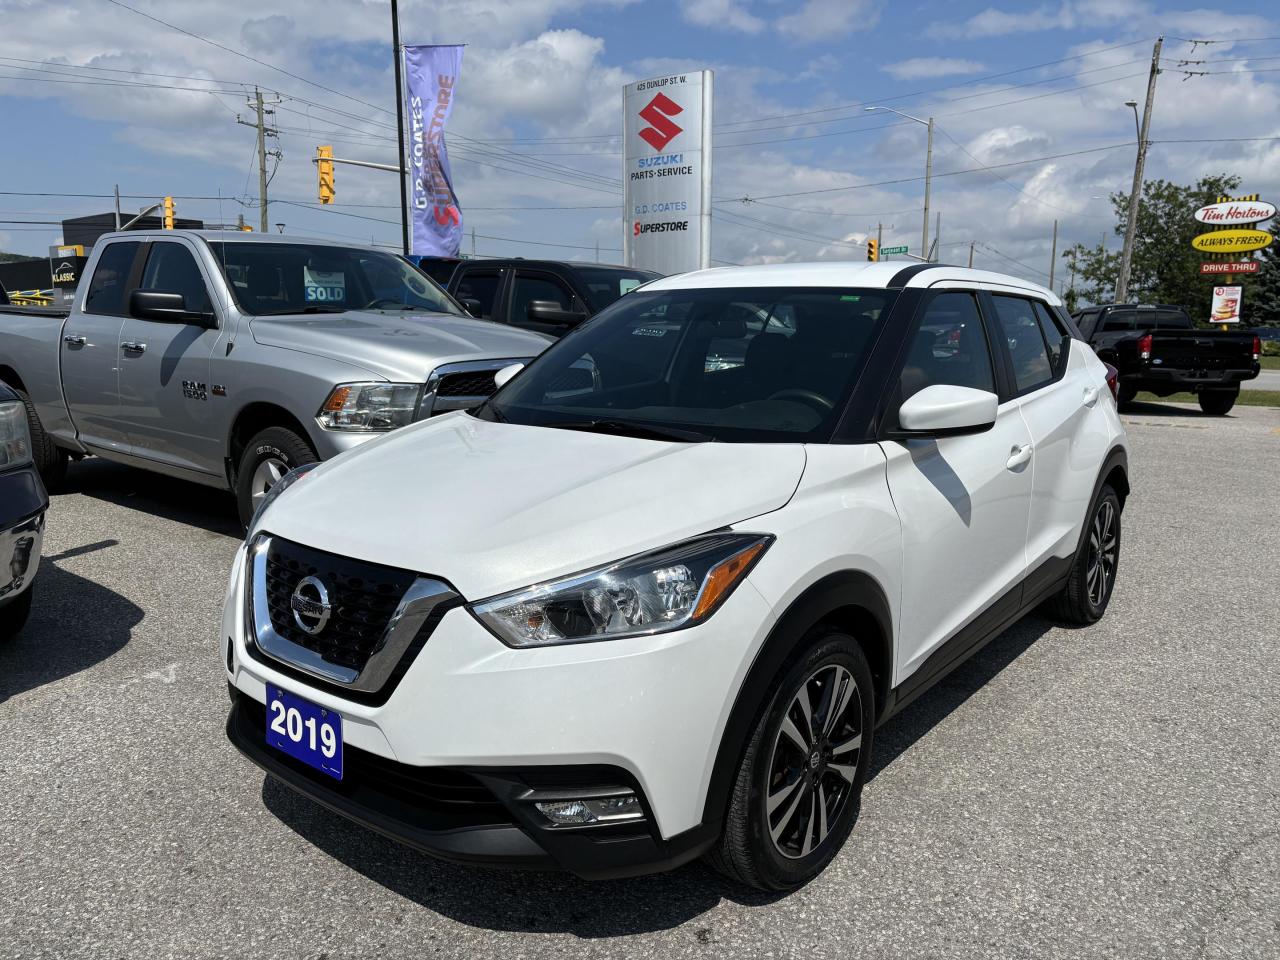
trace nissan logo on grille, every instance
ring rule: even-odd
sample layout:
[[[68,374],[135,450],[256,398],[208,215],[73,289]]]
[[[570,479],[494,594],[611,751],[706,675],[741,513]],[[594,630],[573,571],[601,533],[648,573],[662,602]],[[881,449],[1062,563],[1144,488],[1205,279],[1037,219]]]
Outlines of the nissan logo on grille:
[[[323,582],[314,576],[307,576],[298,583],[290,597],[290,605],[295,623],[301,630],[311,635],[318,635],[325,627],[330,617],[331,609],[328,592]]]

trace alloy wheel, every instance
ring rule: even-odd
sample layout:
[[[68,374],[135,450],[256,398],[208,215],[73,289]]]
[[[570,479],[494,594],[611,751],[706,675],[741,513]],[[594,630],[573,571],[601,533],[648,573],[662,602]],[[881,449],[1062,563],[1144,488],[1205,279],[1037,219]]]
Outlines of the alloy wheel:
[[[860,762],[863,736],[861,694],[851,671],[838,664],[828,664],[815,671],[799,686],[786,709],[774,741],[764,799],[764,820],[775,850],[787,859],[801,859],[818,848],[838,823],[850,799]]]
[[[1103,500],[1096,511],[1090,531],[1086,570],[1086,586],[1089,602],[1096,608],[1102,607],[1114,582],[1118,564],[1118,533],[1116,507],[1111,500]]]
[[[251,481],[250,494],[252,507],[256,511],[268,492],[289,470],[288,465],[278,458],[269,457],[261,462],[255,469]]]

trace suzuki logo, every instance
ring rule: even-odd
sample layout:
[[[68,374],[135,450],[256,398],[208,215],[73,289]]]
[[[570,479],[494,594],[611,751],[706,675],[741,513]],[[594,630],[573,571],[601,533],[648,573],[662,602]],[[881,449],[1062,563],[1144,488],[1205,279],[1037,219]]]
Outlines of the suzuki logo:
[[[664,94],[658,93],[639,113],[640,118],[648,122],[650,126],[641,130],[638,135],[657,151],[662,151],[676,136],[682,132],[682,128],[668,118],[682,112],[683,108]]]

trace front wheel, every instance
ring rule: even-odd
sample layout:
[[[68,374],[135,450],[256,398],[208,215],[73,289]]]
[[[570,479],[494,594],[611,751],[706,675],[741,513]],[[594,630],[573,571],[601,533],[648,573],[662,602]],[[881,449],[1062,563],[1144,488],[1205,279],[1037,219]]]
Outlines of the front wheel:
[[[240,461],[236,481],[236,493],[240,521],[247,529],[257,509],[272,486],[291,470],[302,465],[316,462],[318,458],[308,443],[291,430],[283,427],[270,427],[255,435],[246,446]]]
[[[0,641],[6,640],[17,634],[28,620],[32,607],[32,603],[35,587],[31,585],[15,599],[0,608]]]
[[[736,779],[721,841],[708,857],[714,867],[735,881],[763,890],[788,890],[802,885],[824,870],[841,848],[855,821],[870,757],[875,698],[871,673],[862,649],[853,637],[830,628],[818,628],[807,638],[808,650],[779,682],[750,739]]]
[[[1055,618],[1074,625],[1089,625],[1101,619],[1109,603],[1117,578],[1120,553],[1121,525],[1121,506],[1118,495],[1110,485],[1104,484],[1095,500],[1084,534],[1084,541],[1075,557],[1067,583],[1059,594],[1048,603],[1049,611]]]
[[[13,388],[25,408],[31,441],[33,462],[47,491],[58,491],[65,480],[69,456],[66,451],[58,447],[45,430],[32,401],[24,390]]]
[[[1234,390],[1213,390],[1203,391],[1198,394],[1198,400],[1203,412],[1210,415],[1224,415],[1232,409],[1238,398],[1239,392],[1238,388]]]

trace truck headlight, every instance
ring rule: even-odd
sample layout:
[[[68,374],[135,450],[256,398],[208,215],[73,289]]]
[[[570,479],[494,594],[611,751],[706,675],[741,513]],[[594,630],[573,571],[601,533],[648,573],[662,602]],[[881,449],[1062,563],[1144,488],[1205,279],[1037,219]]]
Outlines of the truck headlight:
[[[548,582],[473,604],[468,609],[501,640],[512,647],[533,647],[622,638],[674,630],[703,621],[714,613],[773,541],[770,535],[725,533],[700,536],[671,547],[627,559],[588,572]]]
[[[0,470],[6,470],[32,463],[32,448],[26,412],[23,403],[16,401],[0,403]]]
[[[423,387],[420,383],[376,383],[346,383],[334,387],[317,414],[317,420],[324,429],[355,432],[384,432],[412,423],[417,415]]]

